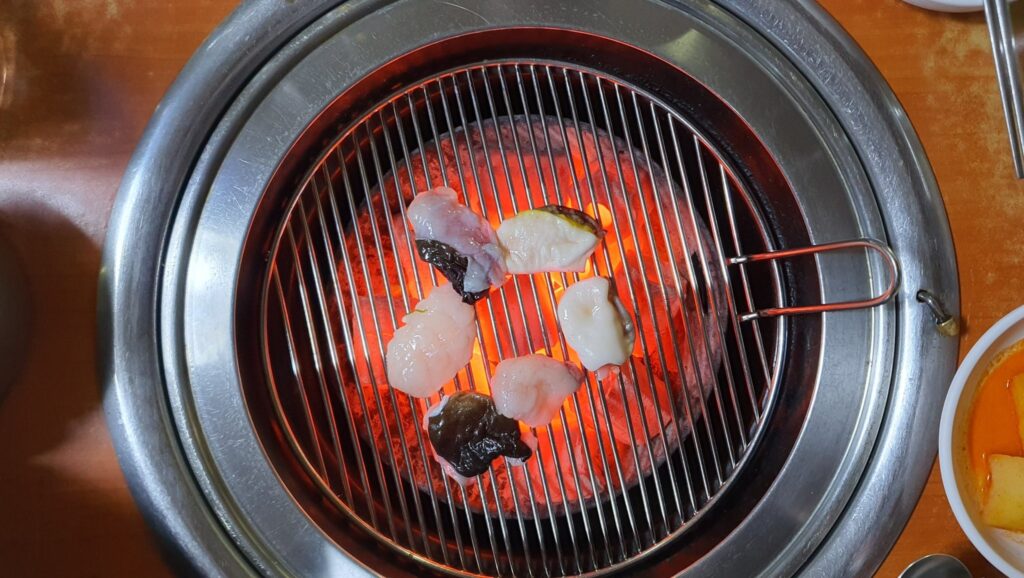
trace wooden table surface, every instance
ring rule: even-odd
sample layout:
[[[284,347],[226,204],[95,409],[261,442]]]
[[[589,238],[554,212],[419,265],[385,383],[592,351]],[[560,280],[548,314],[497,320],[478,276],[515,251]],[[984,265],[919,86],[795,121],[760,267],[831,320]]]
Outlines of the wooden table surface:
[[[155,104],[193,50],[234,5],[225,0],[0,0],[0,41],[16,51],[16,67],[5,89],[14,93],[0,111],[0,233],[20,259],[31,298],[28,352],[15,383],[0,404],[0,574],[11,576],[159,577],[168,573],[121,476],[101,410],[94,355],[96,281],[107,219],[123,169]],[[892,86],[918,132],[937,175],[950,218],[959,261],[964,327],[961,356],[997,318],[1024,302],[1022,268],[1024,256],[1024,187],[1014,179],[987,34],[982,15],[943,15],[912,8],[896,0],[826,0],[824,4],[864,48]],[[893,577],[917,557],[936,552],[950,553],[965,561],[976,576],[999,576],[970,545],[952,517],[936,468],[904,533],[878,574]],[[0,371],[9,371],[12,364],[0,361]],[[946,387],[941,383],[924,383],[920,387]]]

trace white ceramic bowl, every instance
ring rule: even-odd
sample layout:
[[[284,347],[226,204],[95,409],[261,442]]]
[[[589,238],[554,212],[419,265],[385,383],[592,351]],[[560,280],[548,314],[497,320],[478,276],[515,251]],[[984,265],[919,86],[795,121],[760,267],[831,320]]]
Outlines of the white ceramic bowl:
[[[1005,316],[986,332],[970,351],[955,375],[945,400],[940,426],[938,443],[941,474],[946,495],[958,522],[970,540],[986,559],[1001,571],[1012,577],[1024,577],[1024,534],[1014,533],[987,526],[982,520],[981,511],[971,479],[966,448],[966,435],[970,412],[978,385],[993,358],[1017,342],[1024,339],[1024,305]]]
[[[929,9],[948,12],[965,12],[983,10],[983,0],[903,0],[908,3]]]

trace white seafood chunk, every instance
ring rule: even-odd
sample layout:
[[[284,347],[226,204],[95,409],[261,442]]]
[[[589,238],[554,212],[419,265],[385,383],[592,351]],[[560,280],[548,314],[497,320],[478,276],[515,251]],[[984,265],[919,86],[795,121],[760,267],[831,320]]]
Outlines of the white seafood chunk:
[[[566,398],[577,390],[583,378],[582,372],[574,365],[556,360],[543,355],[533,354],[504,360],[498,364],[491,383],[492,396],[499,413],[508,417],[519,420],[532,427],[540,427],[550,423]]]
[[[635,332],[632,320],[617,297],[612,291],[609,279],[601,277],[592,277],[578,282],[568,287],[562,296],[557,307],[558,320],[567,342],[576,352],[582,364],[590,371],[597,371],[608,366],[618,366],[626,361],[634,346]]]
[[[417,195],[407,208],[407,217],[412,223],[417,241],[435,241],[451,247],[459,256],[468,260],[463,271],[458,271],[459,278],[453,278],[444,267],[440,267],[460,294],[481,292],[503,283],[507,273],[503,254],[494,230],[488,222],[458,201],[457,191],[447,187],[438,187]]]
[[[597,220],[583,212],[563,206],[552,205],[535,209],[522,211],[501,223],[497,230],[497,236],[505,252],[505,263],[510,273],[517,274],[527,274],[549,272],[582,272],[589,257],[594,251],[604,232]]]
[[[465,304],[448,283],[437,287],[409,313],[403,319],[404,325],[395,331],[394,336],[387,346],[386,359],[386,372],[391,386],[412,396],[422,398],[432,395],[453,378],[471,359],[475,337],[475,312],[472,306]]]

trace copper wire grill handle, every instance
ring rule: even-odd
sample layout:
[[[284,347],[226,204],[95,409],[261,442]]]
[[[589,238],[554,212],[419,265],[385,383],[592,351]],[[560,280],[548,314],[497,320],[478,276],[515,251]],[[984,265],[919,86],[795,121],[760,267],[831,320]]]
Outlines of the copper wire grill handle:
[[[899,285],[899,265],[893,251],[887,246],[871,239],[862,239],[823,244],[791,249],[786,249],[756,254],[738,256],[728,260],[728,265],[740,265],[748,263],[778,260],[798,256],[831,252],[854,248],[860,248],[878,253],[885,263],[890,283],[882,293],[869,299],[810,305],[769,308],[751,311],[740,315],[740,320],[745,322],[760,318],[868,308],[882,304],[888,301],[894,296]]]

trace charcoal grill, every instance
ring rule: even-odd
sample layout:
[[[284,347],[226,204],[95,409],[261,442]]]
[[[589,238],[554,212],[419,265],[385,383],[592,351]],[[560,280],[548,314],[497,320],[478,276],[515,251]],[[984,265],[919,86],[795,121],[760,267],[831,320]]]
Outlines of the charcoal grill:
[[[815,573],[854,575],[877,564],[896,535],[890,512],[904,520],[932,462],[930,430],[956,355],[956,341],[938,332],[930,310],[915,294],[955,311],[958,297],[948,228],[927,165],[890,94],[826,16],[803,4],[702,2],[572,5],[530,0],[513,10],[496,2],[350,2],[297,7],[256,2],[242,8],[207,42],[167,98],[129,170],[113,221],[103,280],[108,341],[108,410],[135,495],[190,569],[212,574],[323,575],[364,570],[389,575],[555,576],[631,572],[727,575]],[[404,209],[415,193],[439,185],[453,187],[466,204],[496,224],[520,210],[556,202],[600,215],[610,233],[584,272],[611,276],[637,324],[638,350],[614,381],[587,380],[549,427],[535,429],[539,451],[521,470],[501,462],[466,488],[443,476],[418,425],[428,405],[389,388],[382,370],[383,349],[402,316],[442,280],[416,258]],[[446,389],[486,389],[492,366],[501,359],[536,351],[564,358],[572,353],[548,319],[559,291],[580,275],[533,275],[509,282],[478,305],[478,352]],[[827,74],[816,54],[833,54]],[[186,114],[193,94],[207,97]]]

